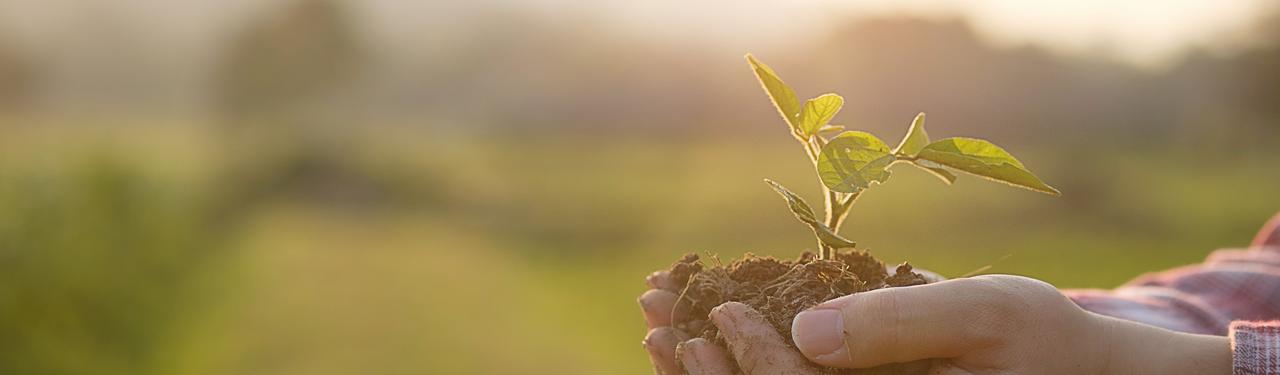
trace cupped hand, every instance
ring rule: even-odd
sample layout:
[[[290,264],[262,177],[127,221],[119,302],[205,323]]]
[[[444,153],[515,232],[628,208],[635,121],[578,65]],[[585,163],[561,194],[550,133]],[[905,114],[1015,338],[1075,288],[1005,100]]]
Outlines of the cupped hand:
[[[775,328],[766,321],[762,315],[744,304],[733,302],[726,303],[712,310],[710,316],[711,322],[716,325],[731,349],[729,354],[720,346],[702,338],[690,338],[683,332],[670,326],[674,316],[678,322],[685,320],[687,313],[676,308],[679,286],[672,285],[667,271],[659,271],[649,276],[647,282],[651,289],[642,294],[639,301],[650,329],[644,343],[657,374],[666,375],[687,373],[693,375],[734,375],[735,364],[747,375],[764,374],[818,374],[818,368],[787,343]]]
[[[793,338],[804,356],[821,365],[845,368],[864,368],[890,363],[936,358],[933,374],[1227,374],[1231,369],[1230,345],[1225,337],[1187,334],[1095,314],[1081,309],[1048,283],[1024,277],[1004,275],[987,275],[909,287],[883,289],[841,297],[821,304],[796,316],[793,326]]]
[[[644,346],[648,352],[657,374],[732,375],[736,367],[747,375],[762,374],[818,374],[818,368],[785,340],[773,326],[758,312],[746,305],[734,302],[724,304],[712,310],[708,320],[718,328],[730,348],[731,353],[705,339],[688,337],[686,333],[671,327],[673,321],[689,321],[688,312],[677,309],[678,294],[683,287],[672,281],[668,271],[658,271],[647,277],[646,282],[650,289],[638,299],[650,330],[644,341]],[[945,279],[931,271],[916,269],[927,280],[934,283]],[[894,273],[896,266],[889,266],[886,271]]]
[[[688,312],[676,309],[679,291],[684,287],[673,282],[669,271],[656,271],[644,280],[650,289],[638,298],[649,332],[643,341],[656,374],[733,375],[735,367],[747,375],[764,374],[819,374],[819,368],[788,343],[759,312],[749,306],[735,302],[729,302],[712,309],[709,317],[731,349],[731,353],[703,338],[691,338],[684,332],[671,327],[672,321],[689,321]],[[930,282],[945,280],[942,276],[927,270],[914,270]],[[886,271],[894,273],[897,266],[886,266]]]
[[[744,305],[730,302],[715,309],[710,316],[731,348],[730,353],[703,339],[690,339],[669,326],[673,313],[676,297],[661,272],[650,277],[650,285],[655,287],[639,299],[652,329],[644,342],[659,374],[680,374],[682,369],[690,374],[732,374],[734,361],[745,374],[819,374],[817,365],[844,368],[867,368],[881,365],[932,359],[934,374],[1224,374],[1230,371],[1230,345],[1225,337],[1187,334],[1095,314],[1082,310],[1049,284],[1022,276],[992,275],[937,282],[925,285],[883,289],[837,298],[798,314],[792,328],[796,348],[791,346],[757,312]]]

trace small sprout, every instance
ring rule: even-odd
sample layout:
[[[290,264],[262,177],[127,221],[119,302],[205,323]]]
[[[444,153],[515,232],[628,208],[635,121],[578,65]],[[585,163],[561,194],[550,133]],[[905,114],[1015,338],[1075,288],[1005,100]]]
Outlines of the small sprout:
[[[958,178],[953,171],[959,171],[997,182],[1057,196],[1060,192],[1042,181],[1005,150],[985,140],[961,137],[931,141],[924,127],[925,114],[921,113],[913,120],[906,134],[896,148],[890,149],[886,143],[869,133],[858,131],[845,131],[845,127],[829,124],[843,106],[845,99],[834,93],[824,94],[800,104],[795,92],[769,67],[748,54],[747,59],[762,87],[790,129],[793,136],[801,143],[814,166],[822,186],[824,201],[824,214],[821,218],[802,198],[774,181],[766,179],[767,183],[785,199],[796,218],[811,227],[818,239],[819,259],[830,259],[837,249],[854,247],[855,243],[840,236],[838,232],[852,205],[865,190],[886,182],[891,174],[888,168],[901,163],[910,164],[924,170],[950,184]]]

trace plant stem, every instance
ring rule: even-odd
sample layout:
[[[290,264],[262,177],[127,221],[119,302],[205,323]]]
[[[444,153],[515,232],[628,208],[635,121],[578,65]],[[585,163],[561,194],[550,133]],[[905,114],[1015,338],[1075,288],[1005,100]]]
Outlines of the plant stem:
[[[861,191],[853,193],[843,193],[831,190],[819,179],[819,184],[824,197],[825,225],[833,232],[838,234],[840,228],[847,217],[853,204],[860,195]],[[816,135],[806,138],[796,133],[797,139],[803,143],[807,154],[816,169],[822,148],[826,145],[826,140],[820,136]],[[823,243],[819,238],[818,243],[818,256],[819,260],[834,259],[836,249]]]
[[[818,152],[822,152],[822,146],[819,145],[823,137],[805,137],[798,133],[792,133],[804,148],[805,155],[809,155],[809,161],[813,164],[814,168],[818,168]],[[827,253],[832,252],[826,244],[822,242],[822,238],[818,238],[818,260],[822,260],[827,259]],[[831,200],[829,200],[830,193],[825,185],[819,182],[818,186],[822,188],[822,194],[826,199],[823,206],[827,212],[831,212]],[[817,228],[814,228],[814,237],[818,237]]]
[[[837,233],[850,212],[851,207],[860,195],[861,191],[848,194],[833,194],[835,201],[833,209],[829,211],[826,219],[826,223],[833,231]]]
[[[849,207],[852,201],[847,194],[829,190],[819,177],[819,184],[824,200],[825,223],[833,232],[838,233],[840,226],[847,215]],[[803,142],[813,164],[816,169],[821,151],[826,144],[826,140],[818,135],[814,135]],[[818,256],[819,260],[834,259],[836,249],[823,243],[819,239]],[[857,193],[851,196],[856,197]]]
[[[814,136],[806,137],[797,133],[796,132],[795,136],[804,146],[806,152],[815,168],[817,167],[820,152],[825,142],[821,136]],[[820,180],[819,183],[824,199],[824,210],[827,218],[830,217],[834,203],[833,199],[837,193],[829,190]],[[818,259],[823,260],[831,258],[834,253],[834,249],[826,245],[819,237],[817,244]]]
[[[838,222],[833,215],[837,214],[839,207],[839,192],[830,191],[823,185],[825,216],[825,223],[833,232],[838,233]],[[823,252],[819,254],[820,259],[833,259],[836,249],[828,247],[823,249]],[[831,226],[834,224],[837,226]]]

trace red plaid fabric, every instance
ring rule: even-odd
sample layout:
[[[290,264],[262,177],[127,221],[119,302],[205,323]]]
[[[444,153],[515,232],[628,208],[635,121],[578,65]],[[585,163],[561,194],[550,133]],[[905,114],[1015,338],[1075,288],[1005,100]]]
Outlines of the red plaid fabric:
[[[1273,375],[1280,374],[1280,361],[1277,357],[1277,352],[1280,352],[1280,322],[1251,322],[1242,321],[1232,323],[1229,334],[1232,339],[1233,361],[1233,375]]]
[[[1101,314],[1189,333],[1223,335],[1231,337],[1234,356],[1234,374],[1257,374],[1280,375],[1280,214],[1277,214],[1260,232],[1248,249],[1215,251],[1203,263],[1142,276],[1111,291],[1095,290],[1075,290],[1064,292],[1083,308]]]

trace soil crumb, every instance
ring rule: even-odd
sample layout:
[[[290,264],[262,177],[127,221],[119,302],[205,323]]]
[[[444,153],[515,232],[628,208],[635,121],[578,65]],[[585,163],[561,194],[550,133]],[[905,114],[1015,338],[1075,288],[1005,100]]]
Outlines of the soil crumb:
[[[905,263],[898,266],[891,275],[883,263],[866,252],[859,250],[839,251],[834,259],[818,260],[815,254],[807,251],[795,260],[779,260],[772,257],[761,257],[750,254],[724,265],[717,260],[707,265],[695,254],[688,254],[674,264],[670,271],[676,285],[686,285],[681,292],[677,309],[688,309],[691,320],[673,322],[676,328],[683,330],[692,337],[703,337],[724,346],[723,340],[714,325],[705,320],[712,309],[726,302],[734,301],[746,304],[761,312],[791,345],[791,321],[800,312],[832,298],[882,288],[926,284],[927,280]],[[929,368],[928,362],[887,365],[867,370],[825,369],[827,374],[926,374]]]

